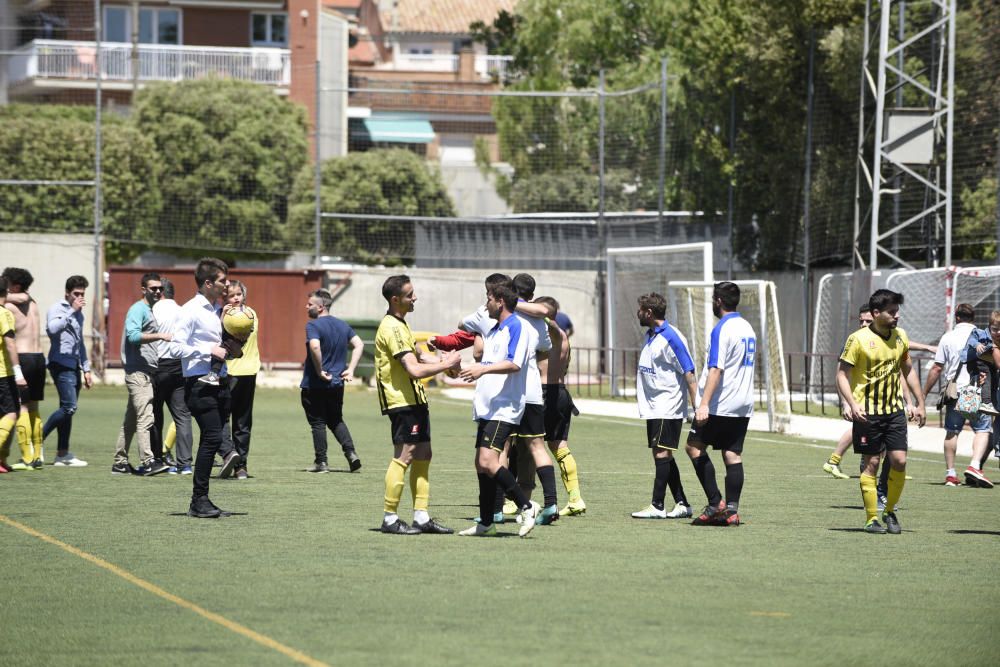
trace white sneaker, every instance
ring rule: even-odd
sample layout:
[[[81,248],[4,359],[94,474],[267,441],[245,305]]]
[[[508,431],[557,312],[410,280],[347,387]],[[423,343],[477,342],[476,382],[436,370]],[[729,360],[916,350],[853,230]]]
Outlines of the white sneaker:
[[[495,524],[490,524],[488,527],[478,523],[473,525],[473,526],[458,533],[459,536],[477,536],[479,537],[496,536],[496,529]]]
[[[692,517],[692,508],[684,503],[678,502],[672,510],[665,515],[667,519],[688,518]]]
[[[539,504],[534,501],[530,501],[530,506],[522,511],[520,515],[521,519],[521,524],[518,533],[521,538],[525,537],[535,528],[535,521],[541,509]]]
[[[76,457],[72,452],[68,452],[64,455],[56,455],[53,466],[76,467],[85,467],[89,464],[85,461]]]
[[[665,519],[669,517],[665,509],[658,509],[651,504],[646,508],[640,511],[631,513],[632,518],[643,519]],[[691,516],[689,507],[687,516]]]

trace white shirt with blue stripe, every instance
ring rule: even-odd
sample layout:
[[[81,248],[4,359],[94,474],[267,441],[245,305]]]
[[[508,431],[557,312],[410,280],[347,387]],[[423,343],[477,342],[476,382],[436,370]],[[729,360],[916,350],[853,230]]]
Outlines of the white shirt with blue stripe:
[[[637,399],[640,419],[683,419],[687,411],[687,385],[683,374],[696,370],[686,340],[678,329],[664,321],[662,325],[648,330],[646,342],[640,354],[636,379]]]
[[[536,352],[548,352],[553,348],[547,325],[543,319],[516,314],[522,321],[522,326],[532,338],[529,342],[529,349],[527,388],[527,396],[526,400],[527,404],[543,405],[542,383],[537,363]],[[485,306],[480,306],[475,312],[465,317],[462,322],[463,329],[473,333],[478,333],[485,338],[489,331],[497,325],[496,320],[490,318]],[[518,301],[523,302],[523,298]]]
[[[482,364],[487,365],[509,360],[519,367],[519,371],[506,374],[484,374],[477,381],[473,405],[473,415],[476,420],[495,420],[515,425],[519,424],[525,408],[525,400],[530,336],[522,319],[512,314],[492,328],[485,336]]]
[[[709,403],[709,415],[740,417],[749,417],[753,414],[754,394],[754,368],[756,359],[757,337],[752,327],[739,313],[733,312],[723,316],[711,331],[706,363],[699,381],[698,401],[702,397],[710,368],[722,369],[721,381]]]

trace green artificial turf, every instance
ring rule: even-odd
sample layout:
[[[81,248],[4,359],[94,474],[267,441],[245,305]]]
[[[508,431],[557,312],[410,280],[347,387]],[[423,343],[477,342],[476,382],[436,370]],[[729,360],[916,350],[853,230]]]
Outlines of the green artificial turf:
[[[110,475],[115,438],[124,408],[124,388],[99,388],[84,394],[74,424],[73,451],[91,465],[81,469],[53,468],[0,475],[0,514],[112,564],[180,598],[324,663],[396,665],[861,664],[996,664],[1000,525],[996,518],[997,491],[943,488],[941,456],[914,452],[899,514],[903,535],[867,536],[857,480],[835,480],[821,472],[829,444],[753,433],[745,451],[744,526],[730,529],[694,527],[687,522],[632,520],[628,514],[648,505],[653,471],[641,421],[581,416],[573,425],[571,445],[579,464],[587,515],[536,529],[527,540],[516,538],[516,524],[502,525],[498,539],[380,535],[384,471],[390,456],[387,425],[372,391],[349,392],[345,412],[365,467],[350,475],[331,435],[331,475],[303,473],[312,460],[311,439],[294,390],[258,390],[248,481],[212,480],[212,499],[222,508],[245,514],[212,521],[184,517],[191,489],[190,476],[124,477]],[[2,665],[173,665],[294,664],[289,658],[15,527],[0,522],[0,553],[4,561]],[[432,392],[431,514],[447,526],[463,529],[477,512],[470,407]],[[696,511],[705,501],[690,464],[682,454],[681,476]],[[407,489],[400,512],[409,521],[411,502]],[[721,485],[724,466],[713,453]],[[54,457],[54,435],[45,454]]]

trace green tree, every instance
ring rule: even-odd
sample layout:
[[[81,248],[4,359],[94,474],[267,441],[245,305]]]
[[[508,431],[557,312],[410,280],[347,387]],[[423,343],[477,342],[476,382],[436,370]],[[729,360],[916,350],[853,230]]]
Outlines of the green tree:
[[[161,208],[158,159],[153,142],[116,116],[109,116],[102,133],[102,224],[106,242],[106,257],[109,262],[127,261],[139,254],[154,235],[154,225]],[[93,109],[82,111],[76,107],[13,105],[0,110],[0,179],[90,181],[94,179],[94,156],[95,142]],[[94,188],[89,186],[43,185],[0,186],[0,229],[7,231],[92,233],[94,221]]]
[[[438,173],[413,152],[401,149],[378,149],[326,160],[321,169],[321,207],[323,212],[378,215],[455,217],[455,210]],[[321,226],[321,247],[324,253],[359,262],[393,265],[412,261],[414,248],[412,223],[389,220],[364,220],[323,218]],[[289,244],[300,249],[313,249],[315,212],[314,197],[315,179],[313,167],[309,166],[300,171],[292,193],[289,229]]]
[[[164,203],[156,233],[161,244],[196,255],[211,247],[230,260],[251,253],[284,250],[284,227],[287,221],[288,199],[295,176],[307,161],[308,143],[304,109],[256,84],[211,78],[177,83],[152,85],[137,94],[132,121],[140,132],[154,141],[162,163],[160,186]]]

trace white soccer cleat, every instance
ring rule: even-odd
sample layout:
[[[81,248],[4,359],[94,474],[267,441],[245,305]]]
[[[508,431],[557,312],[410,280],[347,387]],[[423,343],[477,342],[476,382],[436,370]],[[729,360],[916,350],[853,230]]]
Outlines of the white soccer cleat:
[[[640,511],[631,513],[632,518],[641,519],[665,519],[669,517],[665,509],[658,509],[651,504],[646,508]],[[688,509],[689,515],[690,517],[690,509]]]
[[[521,538],[526,537],[535,527],[535,521],[541,509],[538,503],[534,501],[530,501],[529,507],[522,510],[520,515],[521,523],[518,533]]]
[[[473,526],[458,533],[459,536],[475,536],[479,537],[496,536],[496,531],[495,524],[490,524],[488,527],[478,523],[473,525]]]
[[[692,507],[681,502],[678,502],[672,510],[664,515],[669,519],[688,518],[692,517]]]

